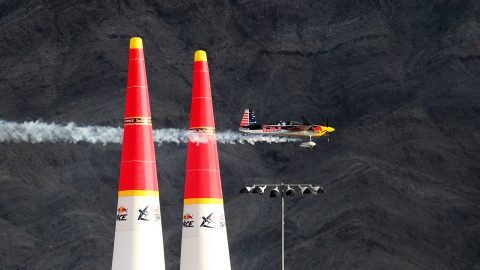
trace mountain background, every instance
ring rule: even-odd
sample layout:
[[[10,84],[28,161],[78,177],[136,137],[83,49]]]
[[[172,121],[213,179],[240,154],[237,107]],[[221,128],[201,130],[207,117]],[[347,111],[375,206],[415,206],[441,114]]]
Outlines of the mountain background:
[[[63,1],[0,1],[0,119],[20,122],[39,119],[62,124],[121,126],[125,101],[129,40],[131,36],[143,37],[154,128],[188,128],[194,51],[203,48],[208,55],[217,130],[236,130],[244,109],[253,108],[259,121],[297,120],[303,114],[313,122],[324,124],[327,118],[336,129],[329,143],[323,138],[312,151],[300,148],[297,144],[218,145],[219,151],[232,269],[280,269],[280,201],[261,196],[237,194],[244,185],[259,182],[308,182],[325,185],[328,193],[317,196],[288,198],[286,202],[286,269],[463,269],[480,270],[480,2],[475,0],[334,0],[290,1],[286,0],[140,1]],[[80,143],[0,143],[0,269],[111,269],[121,146]],[[179,265],[186,145],[164,144],[156,147],[167,269],[178,269]]]

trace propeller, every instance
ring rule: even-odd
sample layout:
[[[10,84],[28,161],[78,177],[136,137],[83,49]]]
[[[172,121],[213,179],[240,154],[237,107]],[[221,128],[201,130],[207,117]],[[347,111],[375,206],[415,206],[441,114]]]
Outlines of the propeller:
[[[329,121],[327,117],[326,120],[326,124],[327,130],[326,132],[327,142],[331,141],[329,139],[329,131],[328,133],[329,127]]]

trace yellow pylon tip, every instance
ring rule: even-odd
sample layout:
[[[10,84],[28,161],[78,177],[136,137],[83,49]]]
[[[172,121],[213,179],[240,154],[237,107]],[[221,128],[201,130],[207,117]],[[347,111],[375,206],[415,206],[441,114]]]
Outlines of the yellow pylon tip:
[[[207,56],[205,51],[201,50],[197,50],[195,53],[194,60],[195,62],[200,61],[207,62]]]
[[[141,38],[139,37],[132,37],[130,40],[130,49],[143,49],[143,43]]]

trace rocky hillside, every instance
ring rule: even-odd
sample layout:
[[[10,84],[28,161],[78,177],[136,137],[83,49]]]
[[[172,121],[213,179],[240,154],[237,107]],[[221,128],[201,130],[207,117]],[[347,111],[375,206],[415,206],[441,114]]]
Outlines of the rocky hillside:
[[[329,143],[321,139],[313,151],[299,148],[297,144],[219,145],[232,269],[280,269],[280,201],[258,196],[239,195],[238,191],[243,185],[255,182],[311,182],[326,185],[328,193],[316,197],[287,199],[286,269],[463,269],[480,270],[480,2],[473,0],[369,0],[255,1],[251,0],[175,1],[33,1],[0,1],[0,119],[18,121],[42,119],[47,122],[121,126],[124,107],[129,38],[136,35],[144,38],[154,128],[170,127],[187,128],[189,119],[193,57],[195,49],[204,49],[208,52],[217,130],[237,129],[244,108],[255,108],[258,121],[296,120],[303,114],[313,122],[324,123],[327,117],[336,130]],[[46,143],[0,143],[0,245],[1,269],[109,269],[111,264],[121,145]],[[168,269],[178,269],[179,262],[186,145],[164,144],[156,149]]]

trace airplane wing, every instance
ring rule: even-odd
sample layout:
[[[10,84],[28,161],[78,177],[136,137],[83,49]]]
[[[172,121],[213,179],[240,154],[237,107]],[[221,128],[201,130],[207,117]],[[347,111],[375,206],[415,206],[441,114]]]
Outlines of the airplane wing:
[[[289,126],[282,128],[290,131],[304,131],[309,129],[310,127],[311,126],[303,125],[300,125],[296,126]]]

